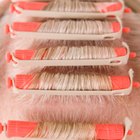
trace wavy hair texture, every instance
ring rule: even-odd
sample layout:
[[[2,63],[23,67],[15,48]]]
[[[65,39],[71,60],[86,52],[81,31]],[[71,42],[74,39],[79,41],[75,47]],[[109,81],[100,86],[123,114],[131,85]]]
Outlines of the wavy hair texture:
[[[44,123],[39,123],[35,129],[36,130],[34,130],[27,135],[27,137],[34,138],[44,138],[57,140],[58,139],[62,139],[73,140],[71,139],[78,140],[78,139],[85,140],[95,140],[96,138],[95,126],[92,124],[72,123],[74,124],[68,123],[56,123],[46,122]]]

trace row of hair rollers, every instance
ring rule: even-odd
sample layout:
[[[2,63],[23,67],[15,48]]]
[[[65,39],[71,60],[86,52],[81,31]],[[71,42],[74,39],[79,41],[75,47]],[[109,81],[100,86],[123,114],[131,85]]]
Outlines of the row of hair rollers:
[[[37,38],[44,39],[53,39],[74,40],[96,40],[107,39],[120,38],[121,36],[121,32],[122,28],[121,25],[121,21],[118,19],[116,19],[112,21],[108,21],[111,22],[112,26],[107,28],[112,28],[113,30],[108,33],[105,31],[101,33],[101,32],[93,30],[93,32],[89,34],[88,35],[88,31],[95,28],[97,29],[97,23],[96,25],[95,23],[96,27],[90,27],[86,34],[82,32],[80,33],[73,33],[69,32],[65,34],[64,23],[61,23],[65,21],[59,21],[60,23],[59,24],[64,26],[61,27],[64,31],[58,29],[61,26],[57,27],[57,25],[56,27],[52,25],[52,30],[48,31],[45,31],[49,33],[46,33],[42,32],[41,27],[45,32],[44,28],[44,24],[48,23],[32,22],[25,23],[21,22],[14,22],[11,28],[8,24],[6,27],[6,32],[11,34],[12,37],[16,36],[20,36],[22,37],[26,35],[33,36]],[[123,64],[127,63],[128,57],[129,54],[131,59],[135,57],[135,53],[129,53],[129,47],[126,45],[122,44],[123,47],[126,47],[124,48],[115,48],[114,50],[116,54],[113,58],[109,58],[104,61],[101,58],[97,59],[87,60],[83,61],[78,65],[116,65]],[[46,2],[15,2],[11,7],[17,6],[18,8],[21,7],[27,12],[31,12],[32,13],[37,12],[37,14],[40,10],[40,8],[44,10],[44,6],[47,7]],[[34,50],[15,50],[17,51],[12,54],[12,56],[9,52],[7,56],[8,63],[10,60],[14,60],[16,62],[20,63],[21,61],[26,63],[28,61],[22,61],[25,60],[30,60],[35,53]],[[61,61],[57,62],[58,61],[52,61],[50,62],[49,58],[44,58],[45,62],[44,64],[44,60],[42,65],[46,65],[47,62],[47,66],[52,66],[56,65],[54,63],[56,62],[59,66],[68,65],[75,65],[77,66],[80,61],[72,60],[72,61],[67,59],[71,59],[73,58],[67,58],[66,62],[70,61],[68,62],[70,63],[65,63],[65,57],[63,61]],[[108,6],[111,7],[111,10],[120,10],[122,15],[123,4],[124,5],[122,1],[121,1],[114,4],[114,2],[111,6],[107,5]],[[125,32],[129,32],[129,28],[123,28],[124,33]],[[59,34],[53,32],[57,29],[58,30],[59,30]],[[55,21],[48,21],[50,25]],[[110,9],[108,13],[106,10],[106,12],[102,14],[110,13]],[[82,26],[84,27],[82,28],[86,28],[86,24]],[[55,57],[51,59],[60,59]],[[56,12],[61,15],[62,13],[60,12]],[[39,63],[37,61],[37,64],[41,64],[43,62]],[[48,29],[48,27],[46,24],[46,29]],[[102,28],[102,30],[100,29],[101,31],[106,28]],[[74,14],[78,12],[73,12],[73,14]],[[28,14],[28,15],[33,16],[33,15]],[[68,17],[67,13],[65,15]],[[71,28],[68,30],[71,31]],[[67,23],[65,19],[66,25]],[[94,24],[91,22],[90,20],[91,24]],[[100,24],[102,24],[103,20]],[[54,24],[58,25],[58,23]],[[41,11],[44,12],[44,11],[45,10]],[[46,12],[45,15],[47,15]],[[93,11],[92,14],[94,13]],[[82,15],[83,17],[83,12]],[[44,52],[46,51],[45,49]],[[46,60],[48,59],[49,61]],[[34,62],[36,61],[31,61]],[[86,62],[88,61],[89,63]]]
[[[7,60],[8,62],[12,60],[17,67],[22,66],[31,65],[40,67],[49,66],[78,66],[102,65],[118,65],[127,64],[128,58],[133,58],[137,55],[133,52],[130,53],[129,47],[126,43],[122,43],[122,47],[118,48],[113,48],[115,53],[113,57],[109,57],[105,59],[97,58],[87,59],[85,56],[85,59],[81,58],[83,59],[66,58],[68,55],[68,51],[65,51],[66,53],[64,58],[62,60],[62,54],[64,56],[64,49],[68,47],[67,46],[62,49],[62,53],[61,55],[60,53],[60,58],[55,58],[55,55],[56,57],[59,50],[60,52],[60,48],[59,47],[55,54],[53,54],[55,51],[53,48],[52,51],[50,51],[45,49],[40,57],[40,59],[37,59],[38,58],[38,51],[42,52],[39,49],[35,50],[15,50],[15,52],[9,53],[7,55]],[[30,80],[34,81],[33,80],[29,78],[34,76],[30,75],[18,75],[14,78],[8,78],[8,87],[10,87],[14,86],[14,91],[19,92],[24,91],[20,89],[28,89],[25,83],[25,87],[23,86],[19,86],[19,85]],[[13,29],[23,32],[23,37],[26,33],[26,37],[28,35],[31,30],[37,29],[41,26],[40,23],[30,22],[32,23],[21,23],[17,22],[13,24]],[[119,95],[117,94],[123,95],[123,92],[126,91],[124,95],[128,95],[131,91],[132,90],[132,86],[137,87],[139,87],[139,83],[135,82],[133,82],[133,74],[132,70],[130,70],[129,75],[130,80],[128,83],[129,87],[125,88],[121,86],[119,88],[111,88],[113,91],[113,89],[116,91],[114,92],[110,92],[111,96],[112,94]],[[14,4],[17,5],[29,10],[32,7],[34,10],[34,6],[37,7],[39,6],[37,2],[19,2]],[[111,27],[113,27],[113,31],[119,31],[120,33],[121,24],[118,22],[114,22],[114,20]],[[116,87],[119,82],[120,83],[124,84],[128,80],[120,80],[123,78],[118,76],[116,79],[118,79],[113,81],[112,82],[112,87],[115,85],[116,82]],[[93,51],[95,56],[99,47],[97,46],[89,46],[89,48],[96,48],[97,49]],[[93,92],[89,90],[90,94],[98,95],[100,89],[101,90],[105,90],[99,88],[98,91]],[[48,36],[54,37],[57,33],[52,33],[52,36],[50,35],[51,33],[48,33]],[[66,34],[62,33],[62,39],[66,39]],[[91,35],[92,34],[84,36],[88,36],[88,40],[90,35],[92,37],[94,36],[97,37],[96,34]],[[35,31],[31,33],[33,37],[34,34],[38,34],[38,32],[37,32]],[[46,38],[46,33],[43,32],[43,34],[39,34],[40,38],[44,34]],[[74,35],[75,34],[70,34],[70,36],[74,36],[75,41],[76,39]],[[11,30],[11,34],[14,30],[10,28],[8,29]],[[122,1],[118,3],[122,5],[123,5]],[[103,48],[100,48],[99,52],[101,52]],[[51,56],[52,55],[52,58],[48,58],[47,56]],[[45,2],[40,4],[44,6]],[[49,91],[50,90],[54,89],[54,88],[49,88]],[[46,30],[50,27],[46,26]],[[58,35],[60,38],[60,34],[58,34],[57,37],[58,40]],[[69,52],[72,52],[77,51],[73,49],[74,50]],[[67,75],[63,75],[63,77],[67,77]],[[60,89],[59,88],[55,86],[55,88],[56,89]],[[105,94],[105,91],[101,92],[103,94]],[[72,91],[70,92],[74,92],[73,91],[72,89],[74,88],[70,88]],[[113,6],[117,5],[116,4],[113,3]],[[120,22],[121,22],[119,18],[117,18]],[[27,34],[25,31],[29,31]],[[79,36],[79,32],[78,34],[75,36]],[[83,36],[83,33],[81,33],[81,36]],[[99,34],[98,34],[98,36],[103,36]],[[57,49],[57,46],[53,47]],[[107,50],[110,47],[106,47]],[[48,52],[52,52],[49,55]],[[35,56],[35,54],[37,54],[37,58]],[[90,88],[92,89],[96,90],[98,89]],[[46,94],[46,91],[42,92]],[[43,27],[42,32],[44,29],[44,25]],[[38,40],[38,35],[36,36]],[[51,39],[55,39],[53,38],[48,38]],[[60,25],[62,24],[60,21]],[[16,35],[18,36],[20,33]],[[86,48],[85,46],[82,48]],[[36,89],[36,87],[32,88]],[[58,23],[57,21],[56,26]],[[54,26],[51,27],[55,28]],[[64,28],[63,25],[62,28]],[[13,35],[15,34],[14,32]],[[21,35],[22,37],[22,32]],[[121,37],[120,35],[119,38]],[[80,53],[80,48],[79,51]],[[34,60],[32,61],[29,60]],[[35,92],[34,90],[32,91]]]
[[[108,134],[110,135],[106,137],[105,134],[103,137],[100,133],[100,131],[95,132],[97,133],[97,137],[95,138],[100,139],[115,139],[113,138],[117,139],[116,138],[118,139],[122,139],[123,137],[123,135],[125,138],[126,134],[125,137],[124,134],[124,132],[123,133],[121,137],[116,137],[118,136],[115,137],[114,133],[113,136],[114,138],[110,137],[112,135]],[[34,137],[30,132],[32,131],[30,127],[30,130],[27,130],[23,129],[26,130],[21,132],[27,132],[21,136],[20,133],[18,136],[18,134],[14,134],[14,133],[13,131],[13,135],[11,134],[11,136],[9,135],[9,137],[12,137],[12,135],[14,138],[15,136],[16,135],[18,137],[24,137],[30,134],[28,133],[30,133],[32,138],[33,137]],[[21,122],[15,121],[16,122],[13,121],[13,124],[15,123],[18,124],[18,123],[21,124],[22,126],[22,123],[24,124],[23,125],[26,124],[26,128],[27,126],[27,124],[25,123],[29,123],[28,122]],[[10,125],[10,122],[11,122],[12,122],[12,121],[10,121],[9,120],[9,125],[6,126],[11,126]],[[113,128],[114,128],[116,127],[112,127],[111,130],[112,132]],[[107,131],[109,127],[108,126],[107,124]],[[24,28],[22,27],[18,27],[22,29]],[[34,124],[33,122],[33,125],[36,125],[36,123]],[[98,127],[96,128],[100,128],[99,126],[101,125],[98,126],[97,124]],[[101,126],[102,129],[104,127],[102,126]],[[105,131],[101,132],[104,133],[105,133]],[[1,128],[3,129],[3,125]],[[13,128],[14,129],[15,129],[14,125]],[[30,7],[31,6],[28,6],[26,7]],[[26,5],[25,3],[25,8],[26,6]],[[124,129],[123,127],[123,132],[124,130]],[[126,127],[125,130],[127,130]],[[12,5],[13,10],[15,7],[13,9],[13,7]],[[31,27],[26,27],[29,28]],[[116,129],[115,132],[116,134]],[[28,4],[30,4],[29,2]],[[33,7],[32,5],[31,8],[32,7]],[[20,129],[20,125],[19,126]],[[7,128],[9,127],[5,127]],[[121,130],[120,128],[119,130]],[[10,133],[10,131],[8,132]],[[8,28],[7,29],[8,31]],[[10,31],[10,28],[9,29]]]

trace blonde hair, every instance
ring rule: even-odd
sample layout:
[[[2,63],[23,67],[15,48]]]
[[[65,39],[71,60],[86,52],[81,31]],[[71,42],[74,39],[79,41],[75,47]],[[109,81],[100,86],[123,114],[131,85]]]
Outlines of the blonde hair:
[[[118,0],[104,0],[106,1],[102,0],[52,0],[54,1],[49,1],[49,4],[46,6],[44,10],[51,11],[56,11],[60,12],[58,11],[69,12],[101,12],[101,6],[104,7],[107,5],[103,3],[106,2],[114,2]]]
[[[112,90],[112,85],[111,81],[110,76],[107,75],[102,73],[98,72],[97,73],[91,70],[87,72],[81,69],[80,71],[80,68],[76,70],[71,67],[67,68],[61,67],[63,68],[57,69],[59,68],[50,69],[46,68],[42,70],[39,72],[32,73],[33,77],[33,78],[28,81],[28,82],[24,84],[22,88],[25,89],[30,89],[54,90]]]
[[[95,132],[95,126],[92,124],[72,123],[74,124],[66,123],[55,123],[47,122],[43,123],[44,122],[40,123],[39,123],[35,129],[29,134],[28,133],[27,137],[34,138],[46,138],[56,140],[56,139],[63,140],[63,139],[66,140],[66,139],[69,140],[95,140],[96,135]]]
[[[71,47],[65,46],[59,46],[55,47],[49,47],[36,50],[35,49],[35,53],[33,57],[32,58],[32,59],[37,60],[42,60],[46,59],[51,60],[51,59],[53,60],[57,59],[55,60],[64,60],[62,59],[66,60],[79,59],[91,59],[108,58],[113,58],[117,56],[115,52],[115,49],[112,47],[106,47],[90,46],[80,46],[82,47],[76,46],[78,47],[72,46]]]
[[[43,21],[40,27],[39,26],[38,32],[44,32],[42,33],[48,32],[53,33],[57,33],[74,34],[101,34],[112,33],[114,32],[113,29],[112,25],[113,21],[117,21],[115,20],[110,20],[112,21],[108,20],[76,20],[78,19],[72,20],[67,20],[61,19],[63,20],[57,19],[49,19],[44,22]]]
[[[113,58],[117,57],[117,55],[115,51],[116,46],[122,48],[123,46],[122,42],[121,40],[105,41],[52,41],[36,40],[32,40],[32,42],[31,44],[29,43],[26,45],[23,46],[25,46],[24,48],[25,50],[27,46],[28,51],[30,49],[34,50],[34,54],[31,59],[34,60],[46,60],[44,59],[53,60],[62,60],[83,59],[92,59],[109,58]],[[18,44],[13,45],[16,47],[12,48],[12,51],[17,49],[16,48],[17,47],[18,51],[20,48],[21,50],[23,49],[22,45],[18,43]],[[16,42],[20,42],[22,41],[18,41]],[[28,40],[26,41],[28,42]]]

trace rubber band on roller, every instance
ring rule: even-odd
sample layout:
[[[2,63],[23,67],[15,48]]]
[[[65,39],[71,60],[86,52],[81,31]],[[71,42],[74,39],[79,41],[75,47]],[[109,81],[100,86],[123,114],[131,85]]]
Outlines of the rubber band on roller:
[[[31,60],[31,59],[35,54],[36,51],[32,50],[16,50],[14,54],[15,57],[21,60]],[[118,58],[120,56],[125,56],[127,53],[125,48],[114,48],[115,50],[115,52]],[[8,55],[9,57],[9,54]]]
[[[128,61],[129,57],[131,59],[136,57],[136,53],[134,52],[130,52],[129,47],[124,41],[122,44],[122,47],[114,47],[114,50],[116,54],[116,56],[111,58],[101,59],[94,59],[96,58],[90,59],[71,59],[73,60],[65,59],[62,60],[60,59],[55,60],[51,59],[43,59],[41,58],[36,60],[32,59],[35,54],[38,51],[36,50],[15,50],[14,52],[10,53],[8,52],[6,56],[6,59],[8,63],[12,61],[14,66],[19,67],[17,66],[21,66],[23,67],[29,65],[31,65],[39,67],[43,67],[47,65],[48,66],[75,66],[80,65],[78,66],[101,65],[109,65],[113,66],[120,65],[125,65]]]

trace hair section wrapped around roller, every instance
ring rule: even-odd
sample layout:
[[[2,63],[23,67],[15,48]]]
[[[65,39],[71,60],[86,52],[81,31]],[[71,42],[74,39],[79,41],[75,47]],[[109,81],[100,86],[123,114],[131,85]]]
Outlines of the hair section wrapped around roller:
[[[87,139],[88,140],[97,140],[95,139],[102,140],[123,140],[121,139],[125,140],[125,138],[127,135],[131,135],[132,131],[129,129],[131,129],[131,125],[132,121],[127,118],[125,120],[125,124],[98,124],[82,123],[65,123],[45,122],[38,122],[12,121],[8,121],[7,125],[3,126],[4,125],[0,124],[0,131],[1,133],[4,129],[5,128],[7,136],[7,137],[12,138],[12,137],[31,138],[45,138],[58,140],[57,139],[79,140],[79,139],[83,140]]]
[[[106,45],[105,47],[102,43],[102,45],[93,45],[96,43],[88,41],[90,42],[64,42],[62,43],[60,42],[52,44],[50,43],[52,42],[47,43],[51,45],[44,45],[47,47],[38,46],[38,48],[34,49],[29,49],[25,50],[21,49],[21,50],[18,49],[11,53],[7,53],[7,60],[8,64],[11,60],[16,66],[20,66],[33,65],[37,67],[52,66],[75,66],[104,65],[122,65],[127,64],[129,58],[133,58],[137,56],[135,52],[130,52],[129,47],[126,43],[118,43],[118,47]]]
[[[9,88],[13,87],[13,92],[18,93],[33,93],[50,95],[62,95],[64,96],[69,95],[67,96],[74,95],[82,95],[80,96],[87,95],[127,95],[131,93],[133,85],[135,88],[137,83],[138,82],[133,82],[133,71],[131,70],[129,71],[129,75],[127,76],[119,76],[114,75],[114,76],[110,75],[100,72],[94,71],[95,68],[89,68],[88,71],[83,67],[84,68],[76,67],[63,67],[49,68],[47,67],[40,71],[35,72],[28,74],[20,74],[16,75],[13,79],[9,78],[8,77],[7,85]]]
[[[12,26],[11,27],[7,25],[5,28],[5,32],[11,34],[11,37],[16,37],[32,38],[43,39],[66,40],[108,40],[117,39],[121,38],[122,32],[128,32],[130,31],[129,28],[122,28],[122,24],[120,19],[118,18],[108,18],[110,19],[96,20],[80,20],[74,19],[76,20],[54,19],[47,19],[46,21],[42,22],[14,22]]]
[[[66,0],[68,1],[62,0],[52,0],[54,1],[42,2],[24,2],[22,1],[14,3],[11,6],[11,10],[12,14],[14,12],[22,14],[25,16],[37,17],[56,18],[78,18],[97,18],[95,19],[100,18],[98,19],[104,18],[110,16],[118,16],[122,17],[124,10],[124,3],[122,0],[110,1],[99,1],[87,0],[89,1],[81,0]]]

